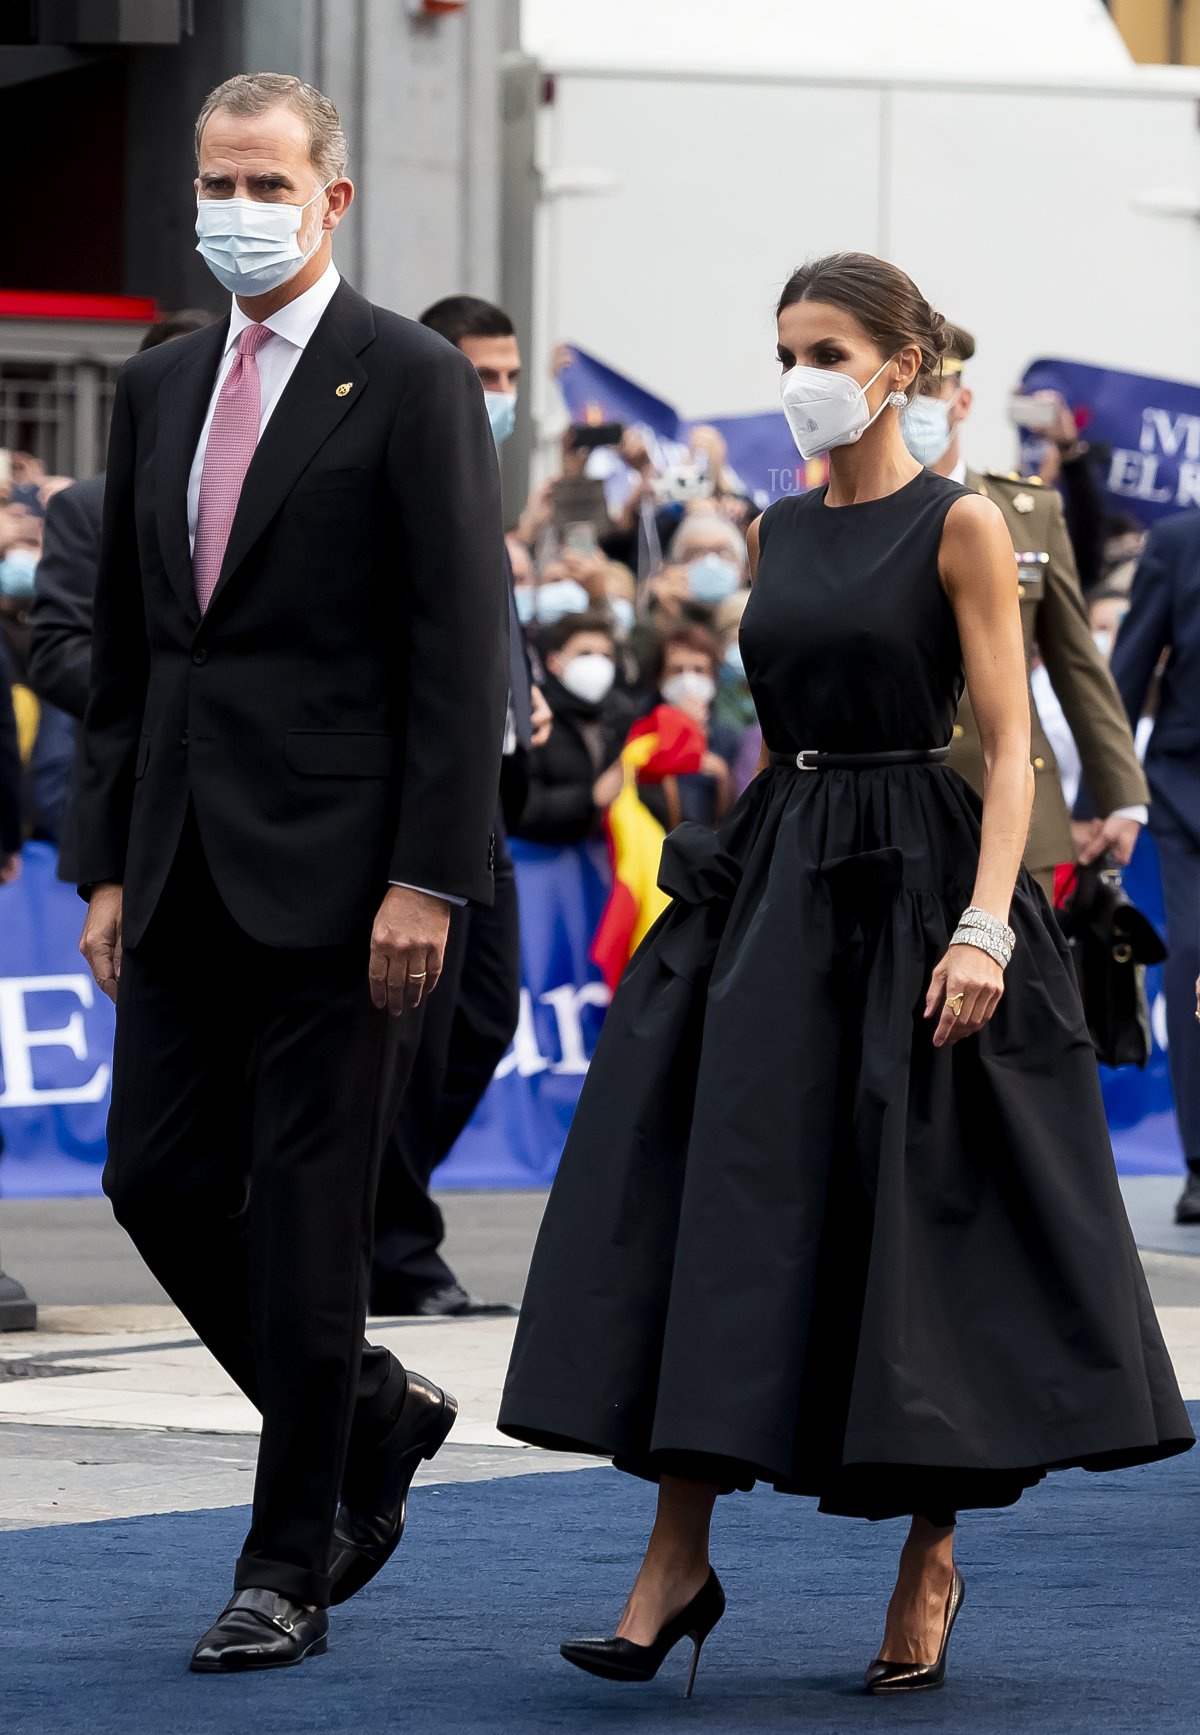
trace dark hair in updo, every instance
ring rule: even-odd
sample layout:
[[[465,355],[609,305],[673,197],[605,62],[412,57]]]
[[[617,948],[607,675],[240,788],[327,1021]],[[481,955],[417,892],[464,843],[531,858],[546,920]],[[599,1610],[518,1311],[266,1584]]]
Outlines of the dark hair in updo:
[[[865,253],[843,252],[807,262],[791,274],[780,296],[775,316],[802,300],[832,304],[852,314],[884,355],[892,355],[906,345],[916,345],[921,351],[921,366],[912,390],[940,376],[942,356],[952,347],[953,328],[933,309],[909,276],[893,264]]]

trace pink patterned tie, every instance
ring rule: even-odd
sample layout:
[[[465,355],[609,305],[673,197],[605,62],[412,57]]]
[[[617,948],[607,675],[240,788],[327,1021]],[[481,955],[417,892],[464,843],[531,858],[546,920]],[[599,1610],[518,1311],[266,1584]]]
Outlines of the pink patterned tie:
[[[272,333],[266,325],[253,324],[242,330],[237,341],[237,353],[221,388],[210,427],[201,476],[193,557],[194,586],[202,616],[207,610],[218,581],[243,482],[258,442],[261,408],[260,379],[254,353]]]

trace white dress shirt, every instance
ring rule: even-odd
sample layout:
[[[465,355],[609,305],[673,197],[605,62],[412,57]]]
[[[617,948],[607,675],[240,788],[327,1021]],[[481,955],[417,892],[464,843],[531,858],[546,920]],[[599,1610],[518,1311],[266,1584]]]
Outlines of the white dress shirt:
[[[309,289],[259,323],[252,320],[233,297],[228,335],[214,382],[208,410],[190,470],[187,498],[189,537],[193,553],[203,464],[219,393],[233,364],[239,335],[252,324],[262,323],[273,335],[262,342],[255,355],[260,384],[260,438],[301,356],[342,280],[332,261],[321,276]]]
[[[189,475],[187,495],[187,511],[190,549],[194,551],[201,481],[209,436],[219,394],[235,359],[237,342],[242,331],[256,323],[264,324],[273,335],[262,342],[255,355],[260,385],[260,405],[259,440],[303,352],[341,282],[340,275],[332,261],[315,284],[264,320],[256,322],[243,312],[235,296],[232,301],[229,331]],[[453,904],[464,905],[465,899],[429,892]],[[404,886],[422,892],[428,888]],[[403,887],[405,882],[389,882]]]

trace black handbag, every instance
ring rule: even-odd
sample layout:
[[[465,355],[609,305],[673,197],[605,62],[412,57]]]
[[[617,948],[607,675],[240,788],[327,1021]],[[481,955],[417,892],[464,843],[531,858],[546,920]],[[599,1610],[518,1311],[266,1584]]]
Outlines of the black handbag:
[[[1106,857],[1076,869],[1075,882],[1058,914],[1072,954],[1089,1034],[1100,1062],[1111,1067],[1147,1065],[1152,1045],[1149,1006],[1145,988],[1145,966],[1163,963],[1168,950],[1154,926],[1126,895],[1120,869]]]

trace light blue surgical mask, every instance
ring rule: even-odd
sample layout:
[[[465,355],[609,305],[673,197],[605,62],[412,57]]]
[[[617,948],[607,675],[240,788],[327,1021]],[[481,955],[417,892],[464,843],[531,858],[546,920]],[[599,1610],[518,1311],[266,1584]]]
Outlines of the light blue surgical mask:
[[[615,596],[608,599],[611,612],[618,628],[625,632],[631,631],[636,624],[636,613],[633,603],[628,599],[622,596]]]
[[[240,198],[198,199],[196,220],[197,250],[221,286],[236,295],[252,297],[270,293],[292,279],[320,247],[325,231],[319,224],[311,247],[302,252],[298,239],[303,214],[327,189],[332,179],[301,205]]]
[[[0,562],[0,595],[18,601],[27,601],[33,594],[38,557],[34,550],[20,548],[11,550]]]
[[[519,621],[524,625],[528,624],[534,620],[536,612],[536,591],[532,585],[514,586],[514,597],[516,610]]]
[[[692,600],[703,605],[715,605],[733,595],[739,587],[740,575],[738,566],[731,560],[718,554],[709,552],[696,560],[689,567],[689,589]]]
[[[580,584],[572,579],[565,578],[540,585],[535,592],[535,610],[537,620],[543,624],[551,624],[570,614],[583,614],[588,611],[589,601],[588,594]]]
[[[726,647],[723,656],[723,669],[730,678],[745,679],[745,667],[739,643],[735,640]]]
[[[505,392],[493,391],[485,391],[484,396],[494,441],[498,446],[510,437],[515,427],[517,399],[516,391]]]
[[[910,454],[923,466],[935,465],[945,454],[954,435],[948,416],[954,400],[943,400],[920,394],[900,414],[901,432]]]

